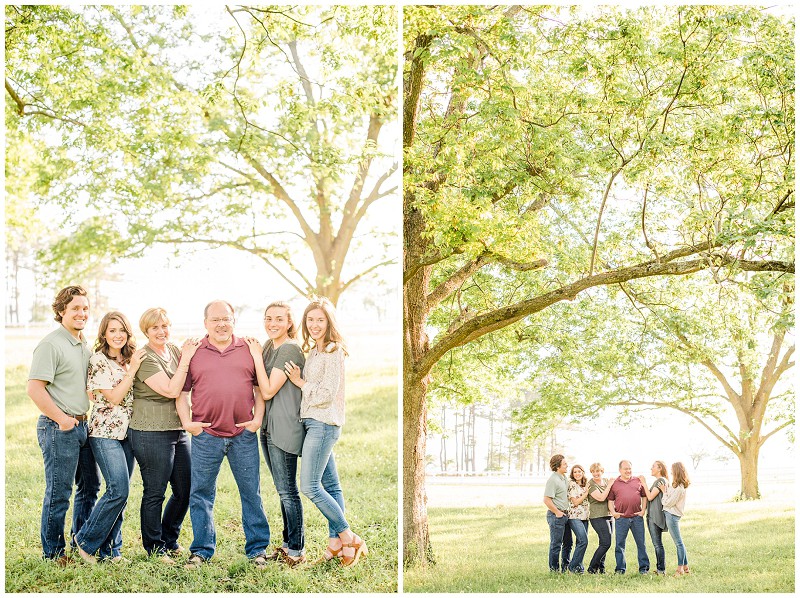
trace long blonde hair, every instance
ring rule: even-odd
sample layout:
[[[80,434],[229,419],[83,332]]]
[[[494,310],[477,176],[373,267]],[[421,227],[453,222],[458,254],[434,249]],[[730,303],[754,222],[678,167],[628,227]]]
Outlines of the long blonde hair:
[[[327,327],[323,341],[323,347],[316,347],[316,341],[314,341],[314,345],[319,351],[332,353],[340,347],[347,356],[344,340],[338,328],[335,315],[335,308],[331,301],[325,297],[314,297],[306,308],[303,315],[302,324],[303,343],[302,348],[305,353],[312,348],[311,342],[313,340],[307,326],[307,317],[310,312],[316,309],[322,310],[327,319]],[[329,348],[332,342],[333,346]]]
[[[673,481],[672,486],[676,488],[680,485],[687,489],[690,484],[690,481],[685,469],[684,465],[680,462],[672,463],[672,467]]]

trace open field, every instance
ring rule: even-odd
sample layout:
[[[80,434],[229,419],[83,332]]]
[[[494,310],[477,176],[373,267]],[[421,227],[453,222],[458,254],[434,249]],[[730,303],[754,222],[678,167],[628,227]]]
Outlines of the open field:
[[[404,592],[474,592],[611,593],[795,592],[795,523],[793,494],[789,493],[781,500],[730,503],[688,509],[680,524],[692,574],[681,578],[636,574],[636,551],[632,536],[628,537],[626,556],[629,572],[625,575],[562,575],[549,573],[547,561],[549,538],[544,506],[435,507],[429,508],[430,528],[436,564],[426,569],[412,568],[404,572]],[[670,537],[665,533],[664,541],[668,574],[676,569],[676,552]],[[586,564],[597,546],[597,536],[590,527]],[[613,545],[606,557],[606,571],[613,570]],[[648,554],[654,569],[654,551],[648,534]]]
[[[25,393],[26,365],[6,369],[6,402],[5,591],[10,592],[232,592],[393,592],[397,590],[397,369],[389,365],[371,369],[350,366],[347,373],[347,422],[335,452],[347,504],[347,516],[352,527],[369,545],[369,556],[351,570],[331,563],[292,570],[275,565],[261,572],[250,566],[244,555],[244,537],[241,529],[239,497],[227,464],[222,466],[215,510],[218,539],[217,553],[209,564],[198,571],[189,571],[148,559],[141,545],[138,510],[142,488],[138,469],[134,471],[132,489],[123,529],[123,555],[129,561],[120,565],[102,564],[92,567],[78,563],[62,568],[40,559],[39,523],[44,486],[41,453],[36,441],[35,424],[38,412]],[[306,521],[306,549],[310,562],[321,554],[327,541],[327,523],[317,509],[303,497]],[[262,495],[274,542],[281,535],[279,500],[268,471],[262,459],[261,474]],[[179,541],[186,548],[191,542],[191,525],[188,514]]]

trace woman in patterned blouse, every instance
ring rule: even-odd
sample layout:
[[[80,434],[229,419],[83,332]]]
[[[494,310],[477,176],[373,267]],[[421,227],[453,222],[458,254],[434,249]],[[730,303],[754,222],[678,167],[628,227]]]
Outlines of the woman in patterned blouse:
[[[89,442],[106,484],[105,494],[98,500],[76,538],[79,554],[84,561],[95,565],[96,559],[93,555],[98,552],[101,559],[121,560],[123,511],[128,497],[130,478],[133,468],[133,456],[127,434],[133,403],[132,387],[133,379],[145,354],[144,350],[137,350],[129,321],[122,313],[114,311],[106,314],[101,320],[93,353],[89,362],[87,389],[94,404],[89,424]]]
[[[575,536],[575,549],[568,566],[569,570],[574,573],[584,573],[583,559],[588,545],[589,489],[583,468],[579,465],[574,465],[570,473],[570,479],[568,489],[568,497],[570,501],[568,512],[570,530]]]
[[[344,515],[344,501],[332,450],[339,436],[345,420],[344,399],[344,359],[346,354],[343,339],[336,325],[334,305],[325,297],[312,301],[305,310],[302,321],[303,349],[309,351],[302,377],[298,365],[290,361],[285,369],[290,381],[302,390],[301,417],[306,433],[302,449],[301,490],[315,505],[329,522],[329,541],[323,559],[340,558],[341,564],[347,567],[355,564],[361,556],[367,554],[367,544],[351,531]]]

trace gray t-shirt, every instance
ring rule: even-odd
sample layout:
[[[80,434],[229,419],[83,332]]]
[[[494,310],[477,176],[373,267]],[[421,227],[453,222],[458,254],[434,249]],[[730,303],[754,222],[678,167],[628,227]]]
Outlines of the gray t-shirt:
[[[262,426],[262,433],[266,432],[270,437],[273,444],[285,452],[297,455],[301,455],[305,432],[304,428],[300,420],[300,408],[302,400],[302,390],[287,379],[272,399],[267,401]],[[262,354],[266,371],[268,375],[276,368],[283,370],[287,362],[291,361],[300,367],[302,372],[305,362],[304,354],[296,342],[290,338],[275,349],[270,339],[265,345]]]
[[[89,359],[92,354],[84,340],[78,340],[68,332],[61,324],[58,329],[45,336],[36,347],[33,354],[32,363],[28,379],[46,381],[46,389],[56,405],[67,415],[83,415],[88,411],[90,404],[86,389]]]
[[[662,505],[662,492],[658,492],[658,493],[653,500],[649,501],[647,511],[647,519],[657,525],[660,529],[665,530],[666,528],[666,520]],[[655,488],[661,482],[668,486],[668,481],[663,477],[658,477],[650,488],[651,493]]]
[[[545,487],[544,496],[552,498],[554,505],[559,509],[565,512],[568,510],[569,503],[568,496],[568,484],[566,476],[555,472],[554,472],[547,481]]]

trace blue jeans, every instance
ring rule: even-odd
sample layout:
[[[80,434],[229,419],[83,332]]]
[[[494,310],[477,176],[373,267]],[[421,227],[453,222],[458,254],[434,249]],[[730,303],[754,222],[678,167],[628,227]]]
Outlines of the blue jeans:
[[[681,517],[677,516],[665,511],[666,522],[668,530],[676,546],[677,552],[677,561],[678,566],[688,566],[687,556],[684,544],[680,533],[679,522]]]
[[[341,433],[341,427],[327,424],[310,418],[303,418],[303,422],[306,432],[302,450],[301,491],[320,511],[329,522],[329,538],[336,538],[341,533],[349,529],[349,525],[344,516],[345,509],[343,496],[332,450]]]
[[[123,513],[127,503],[134,460],[129,439],[119,440],[107,438],[89,437],[89,443],[95,458],[104,478],[106,487],[105,492],[96,503],[89,517],[76,536],[76,542],[83,550],[92,555],[99,551],[99,556],[103,558],[112,558],[120,555],[122,544],[122,533]]]
[[[649,531],[654,548],[656,559],[656,570],[661,573],[665,572],[666,565],[665,564],[665,551],[662,538],[663,529],[659,527],[648,517],[647,522]]]
[[[86,421],[79,422],[73,429],[67,432],[60,431],[57,422],[41,414],[37,422],[37,439],[42,452],[44,464],[45,488],[41,519],[41,540],[44,559],[55,559],[65,554],[65,543],[64,526],[74,482],[76,488],[71,532],[73,544],[77,534],[88,518],[97,499],[100,487],[100,474],[88,441],[88,427]]]
[[[272,476],[280,501],[283,526],[282,535],[282,545],[291,557],[298,557],[304,554],[304,536],[303,507],[296,481],[298,459],[298,455],[286,452],[274,445],[266,430],[262,429],[260,438],[265,459]]]
[[[569,555],[572,544],[571,540],[570,527],[568,523],[568,518],[566,514],[558,519],[548,508],[546,517],[550,532],[550,543],[548,561],[550,571],[555,572],[559,572],[559,556],[561,556],[561,572],[566,571],[570,563]],[[565,541],[568,536],[570,541]]]
[[[573,572],[584,571],[583,560],[588,544],[588,520],[573,519],[569,519],[569,525],[576,541],[574,552],[569,562],[569,570]]]
[[[143,484],[143,491],[140,509],[140,521],[143,547],[148,554],[161,553],[178,548],[178,539],[184,519],[188,511],[191,486],[191,448],[190,435],[182,430],[154,431],[143,431],[128,429],[135,459],[139,466]],[[172,494],[164,507],[164,502],[168,483],[171,487]]]
[[[258,440],[256,434],[245,429],[237,436],[225,438],[214,436],[204,431],[192,439],[190,514],[194,537],[189,551],[207,560],[214,555],[216,544],[216,537],[213,515],[217,478],[223,460],[226,456],[239,491],[242,510],[242,524],[246,540],[245,551],[248,558],[253,558],[265,552],[270,540],[270,529],[264,512],[260,493]]]
[[[611,545],[614,518],[610,516],[605,517],[591,518],[589,521],[592,527],[598,535],[599,543],[598,547],[594,553],[590,562],[589,568],[587,569],[588,573],[605,573],[605,557]]]
[[[644,520],[640,515],[628,518],[624,517],[619,517],[616,521],[616,547],[615,551],[616,561],[616,565],[615,572],[625,573],[626,569],[625,548],[628,531],[632,531],[637,548],[637,552],[639,568],[639,573],[647,573],[649,570],[649,559],[646,550],[644,527]]]

